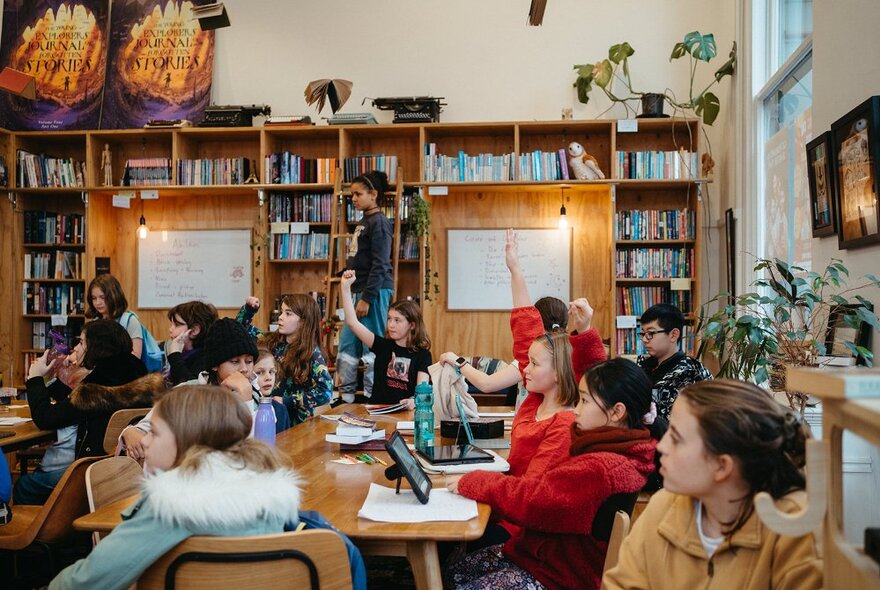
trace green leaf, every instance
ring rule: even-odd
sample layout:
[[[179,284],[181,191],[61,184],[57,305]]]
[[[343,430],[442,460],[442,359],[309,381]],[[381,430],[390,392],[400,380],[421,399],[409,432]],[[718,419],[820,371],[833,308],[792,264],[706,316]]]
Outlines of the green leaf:
[[[849,303],[847,299],[839,295],[835,294],[831,295],[832,300],[839,305],[846,305]]]
[[[744,315],[738,318],[738,324],[745,325],[749,325],[753,324],[756,320],[757,319],[753,316],[749,315]]]
[[[712,125],[720,112],[720,101],[714,93],[707,92],[695,100],[695,106],[694,110],[698,117],[702,117],[704,124],[708,125]]]
[[[874,313],[863,307],[860,307],[855,310],[858,316],[862,321],[867,323],[875,329],[880,330],[880,321]]]
[[[613,45],[609,48],[608,58],[613,64],[618,64],[634,54],[634,50],[627,41],[622,43]]]
[[[716,81],[719,81],[726,76],[731,76],[735,73],[737,61],[737,53],[736,42],[734,41],[732,49],[729,55],[729,59],[720,67],[716,71],[714,76]]]
[[[587,77],[578,77],[575,84],[579,102],[587,104],[589,100],[589,92],[591,91],[592,81],[592,76]]]
[[[680,58],[687,53],[687,47],[683,42],[679,42],[674,45],[672,52],[670,56],[670,61]]]
[[[698,31],[694,31],[684,36],[683,44],[686,46],[688,52],[695,58],[707,62],[716,56],[717,49],[713,34],[701,35]]]
[[[613,67],[609,60],[605,59],[600,62],[597,62],[594,66],[592,74],[593,80],[596,84],[598,86],[602,88],[606,88],[612,79]]]
[[[767,380],[769,377],[766,367],[760,367],[755,373],[754,378],[756,384],[760,384]]]

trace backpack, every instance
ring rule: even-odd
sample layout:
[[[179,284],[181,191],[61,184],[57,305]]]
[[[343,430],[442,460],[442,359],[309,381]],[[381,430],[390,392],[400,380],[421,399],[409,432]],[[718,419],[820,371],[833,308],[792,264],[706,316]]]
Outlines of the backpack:
[[[145,366],[148,372],[154,372],[161,371],[164,363],[164,354],[155,339],[146,327],[141,322],[141,331],[143,343],[141,359]],[[127,329],[132,317],[137,317],[136,313],[129,311],[125,311],[120,317],[118,322]]]

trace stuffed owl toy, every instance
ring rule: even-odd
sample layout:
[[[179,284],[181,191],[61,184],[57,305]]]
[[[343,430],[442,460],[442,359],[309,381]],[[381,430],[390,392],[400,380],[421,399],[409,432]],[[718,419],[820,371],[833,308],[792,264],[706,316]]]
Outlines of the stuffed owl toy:
[[[604,179],[605,175],[599,168],[597,160],[592,156],[586,153],[581,143],[573,142],[568,145],[569,166],[572,177],[579,180],[591,180]]]

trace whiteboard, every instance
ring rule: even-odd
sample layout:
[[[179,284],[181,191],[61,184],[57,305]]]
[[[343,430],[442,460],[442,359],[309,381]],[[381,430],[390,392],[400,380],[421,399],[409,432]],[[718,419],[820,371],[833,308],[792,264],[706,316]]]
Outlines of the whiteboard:
[[[510,275],[505,262],[505,229],[448,229],[447,234],[448,255],[447,306],[448,310],[510,310],[512,306]],[[558,229],[516,229],[518,252],[530,295],[533,301],[545,296],[554,296],[566,302],[571,300],[571,228],[565,231]]]
[[[252,262],[251,257],[251,229],[239,230],[152,230],[144,240],[138,240],[138,309],[165,309],[190,300],[200,300],[211,303],[219,308],[238,308],[251,293]]]

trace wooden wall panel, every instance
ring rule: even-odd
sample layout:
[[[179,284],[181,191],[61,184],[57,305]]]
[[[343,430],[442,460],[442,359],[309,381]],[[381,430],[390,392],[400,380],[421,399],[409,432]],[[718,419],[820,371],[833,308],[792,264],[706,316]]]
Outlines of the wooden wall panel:
[[[449,195],[432,197],[432,270],[439,273],[440,293],[425,305],[426,322],[433,341],[432,353],[436,361],[441,353],[451,350],[463,355],[479,355],[510,359],[512,345],[508,312],[492,312],[446,311],[447,244],[446,229],[453,228],[557,227],[561,198],[560,188],[543,188],[532,191],[487,188],[483,189],[450,187]],[[613,315],[611,305],[612,208],[609,188],[605,186],[580,186],[565,191],[567,216],[573,230],[572,281],[573,296],[586,296],[595,310],[594,324],[604,339],[610,337]]]

